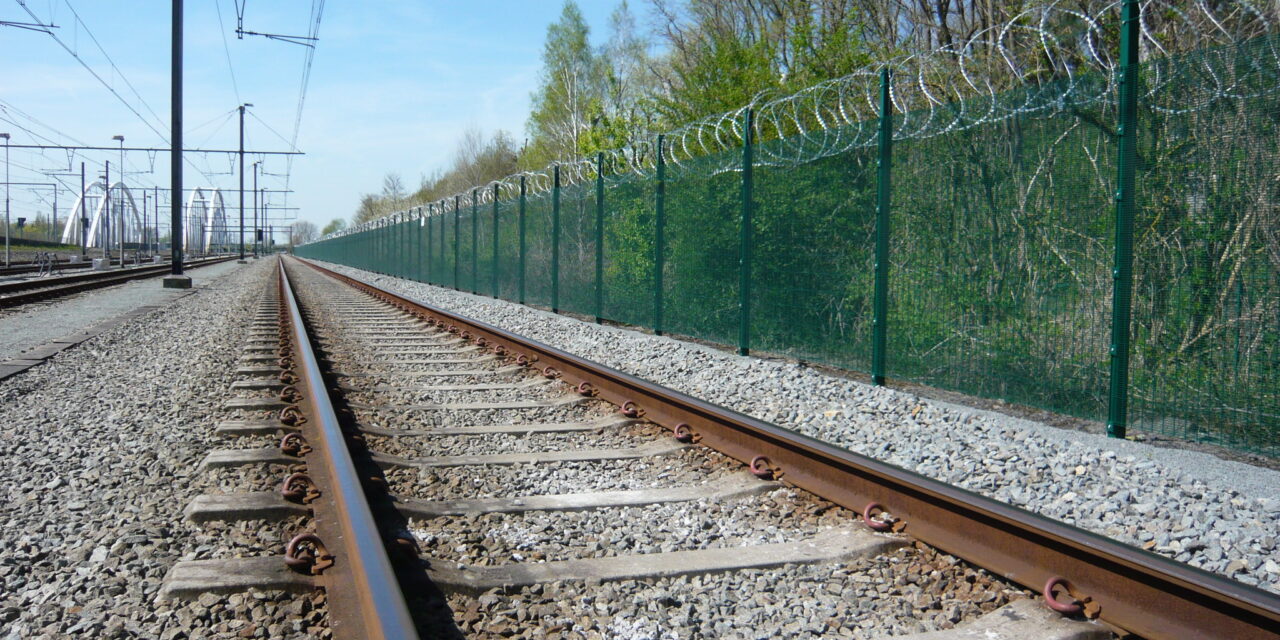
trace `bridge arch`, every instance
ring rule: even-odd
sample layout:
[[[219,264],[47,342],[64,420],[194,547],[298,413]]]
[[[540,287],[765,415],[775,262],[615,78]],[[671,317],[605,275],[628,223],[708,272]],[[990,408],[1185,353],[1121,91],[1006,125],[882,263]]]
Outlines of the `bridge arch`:
[[[108,188],[104,182],[96,181],[87,187],[84,193],[76,201],[71,210],[72,214],[67,217],[61,239],[64,244],[80,244],[80,218],[74,212],[80,212],[83,203],[87,200],[97,200],[89,217],[89,225],[85,239],[86,246],[101,247],[105,238],[109,233],[112,239],[118,241],[120,231],[112,226],[120,220],[118,207],[125,206],[124,227],[125,242],[141,242],[145,221],[129,187],[120,181],[110,185],[110,190],[123,195],[114,204],[111,214],[112,220],[108,220],[106,208]]]

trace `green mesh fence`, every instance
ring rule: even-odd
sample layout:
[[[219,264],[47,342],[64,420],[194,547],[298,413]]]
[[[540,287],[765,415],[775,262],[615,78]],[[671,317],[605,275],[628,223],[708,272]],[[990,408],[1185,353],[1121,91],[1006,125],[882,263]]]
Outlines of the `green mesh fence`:
[[[975,114],[940,134],[910,135],[927,113],[894,114],[897,136],[890,152],[887,377],[1102,422],[1117,403],[1109,397],[1112,302],[1116,256],[1119,102],[1110,78],[1079,73],[1060,85],[1052,80],[995,96],[949,105],[954,114]],[[1280,101],[1277,36],[1266,36],[1229,47],[1151,61],[1142,66],[1138,101],[1130,375],[1120,397],[1128,400],[1128,428],[1280,456],[1280,277]],[[864,372],[870,371],[872,349],[878,148],[874,143],[838,151],[817,146],[876,126],[874,122],[829,129],[827,137],[764,140],[755,149],[749,334],[752,348]],[[602,313],[605,319],[654,329],[656,298],[662,296],[662,331],[739,347],[743,188],[742,149],[728,149],[666,165],[661,287],[656,272],[658,185],[654,171],[605,174]],[[495,228],[493,203],[481,204],[473,219],[469,193],[461,199],[461,215],[437,210],[425,221],[375,229],[299,247],[298,254],[491,295],[519,301],[522,269],[526,303],[550,307],[557,276],[560,309],[589,316],[596,314],[596,184],[593,177],[560,188],[559,267],[553,270],[553,192],[548,189],[526,197],[523,262],[520,250],[520,198],[499,199]]]
[[[584,181],[583,183],[561,188],[560,224],[561,222],[559,272],[560,284],[560,310],[594,316],[595,286],[595,226],[596,206],[594,181]]]
[[[870,371],[874,251],[876,166],[874,149],[857,149],[792,167],[758,166],[754,172],[754,251],[751,332],[753,347],[864,372]],[[763,143],[758,158],[784,154],[781,141]],[[809,150],[801,149],[800,155],[813,157]]]
[[[654,263],[654,245],[655,223],[654,214],[655,186],[652,180],[634,174],[610,175],[606,173],[605,180],[604,278],[603,317],[631,325],[653,327]]]
[[[527,197],[525,220],[526,227],[525,238],[526,245],[525,276],[525,303],[547,307],[551,306],[553,196],[550,192]]]
[[[1145,83],[1163,82],[1150,98],[1141,102],[1134,254],[1133,350],[1129,411],[1131,428],[1280,455],[1280,179],[1276,179],[1280,160],[1280,105],[1274,92],[1280,74],[1275,53],[1280,41],[1270,36],[1231,47],[1150,63],[1141,70]],[[1207,91],[1217,85],[1226,91]]]
[[[493,296],[493,266],[494,262],[493,251],[493,206],[491,202],[486,202],[479,205],[476,214],[476,243],[475,252],[477,256],[474,292],[482,295]]]
[[[667,168],[664,291],[665,331],[727,344],[736,343],[739,318],[738,300],[741,199],[740,151],[729,151],[695,158]]]
[[[497,266],[498,275],[499,297],[508,300],[518,300],[518,282],[520,265],[519,244],[519,201],[514,199],[498,201],[498,224],[499,250]]]
[[[892,212],[888,368],[891,377],[1053,410],[1099,421],[1106,420],[1113,205],[1116,147],[1111,130],[1093,123],[1115,123],[1113,104],[1078,105],[1073,111],[1013,118],[934,137],[902,141],[893,148]],[[1034,99],[1029,90],[1001,96],[1010,109]],[[981,112],[981,105],[962,105],[966,111]]]
[[[460,283],[458,263],[458,257],[460,252],[458,215],[450,211],[438,216],[441,226],[440,241],[440,252],[438,284],[449,287],[458,288]]]

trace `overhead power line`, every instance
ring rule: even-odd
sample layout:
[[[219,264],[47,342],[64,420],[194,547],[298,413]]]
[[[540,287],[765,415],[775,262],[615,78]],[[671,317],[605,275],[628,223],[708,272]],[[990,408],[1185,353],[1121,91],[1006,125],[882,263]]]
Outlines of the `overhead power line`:
[[[227,64],[236,98],[236,103],[241,104],[243,103],[238,90],[238,85],[229,50],[225,27],[221,10],[221,0],[215,0],[214,4],[216,9],[219,22],[219,32],[222,38]]]
[[[158,129],[91,67],[82,59],[78,53],[69,46],[55,33],[51,31],[44,31],[71,56],[145,125],[164,141],[168,141],[167,136]],[[92,34],[77,15],[76,20],[85,30],[90,37],[106,57],[111,66],[137,96],[136,90],[102,48]],[[27,5],[25,0],[15,0],[37,23],[39,19]],[[150,112],[150,107],[139,95],[139,99]],[[160,127],[164,128],[163,120]]]

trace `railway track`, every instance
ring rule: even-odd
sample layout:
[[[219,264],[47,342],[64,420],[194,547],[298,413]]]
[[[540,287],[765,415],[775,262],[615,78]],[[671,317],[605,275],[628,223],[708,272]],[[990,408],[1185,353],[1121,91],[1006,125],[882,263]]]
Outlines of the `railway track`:
[[[336,637],[494,636],[555,632],[566,637],[609,637],[638,631],[616,627],[620,620],[658,619],[688,635],[714,637],[754,630],[773,636],[792,634],[879,637],[955,623],[975,629],[1005,625],[1019,637],[1110,637],[1113,629],[1152,638],[1267,638],[1280,629],[1280,598],[1263,592],[762,423],[490,327],[433,309],[299,261],[289,260],[253,328],[222,434],[247,442],[209,454],[205,468],[275,470],[248,476],[255,491],[199,496],[187,511],[197,521],[288,518],[286,555],[183,563],[171,570],[164,591],[175,598],[253,587],[326,590],[331,627]]]
[[[98,288],[107,287],[137,279],[148,278],[166,274],[170,271],[170,264],[136,267],[106,271],[96,271],[65,276],[58,276],[5,283],[0,283],[0,309],[13,307],[34,302],[54,299]],[[235,257],[217,257],[189,261],[184,268],[194,268],[227,261]]]
[[[41,265],[25,263],[26,264],[19,264],[15,263],[8,267],[0,267],[0,277],[21,275],[31,273],[38,273],[43,270],[47,271],[50,267],[42,267]],[[52,263],[51,267],[53,271],[71,271],[88,268],[92,265],[92,261],[85,261],[73,263],[68,260],[60,260]],[[112,262],[118,265],[118,260]]]

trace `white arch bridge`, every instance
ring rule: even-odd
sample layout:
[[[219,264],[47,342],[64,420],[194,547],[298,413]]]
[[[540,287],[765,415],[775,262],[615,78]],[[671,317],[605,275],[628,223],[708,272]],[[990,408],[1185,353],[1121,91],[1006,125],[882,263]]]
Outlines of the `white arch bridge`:
[[[107,188],[104,182],[98,181],[89,186],[72,207],[71,212],[81,211],[82,200],[89,220],[85,242],[86,246],[102,247],[109,234],[111,242],[119,242],[120,234],[119,224],[123,217],[125,243],[142,243],[145,229],[150,228],[155,233],[155,221],[147,221],[145,212],[140,210],[130,188],[121,182],[112,183],[110,190],[114,195],[110,221],[107,214]],[[183,208],[183,249],[184,253],[201,254],[230,249],[233,243],[238,242],[229,226],[225,204],[220,189],[207,190],[199,188],[191,192]],[[68,216],[60,240],[66,244],[80,244],[80,218],[73,214]],[[147,237],[153,243],[155,237]],[[120,207],[125,211],[121,216]]]

